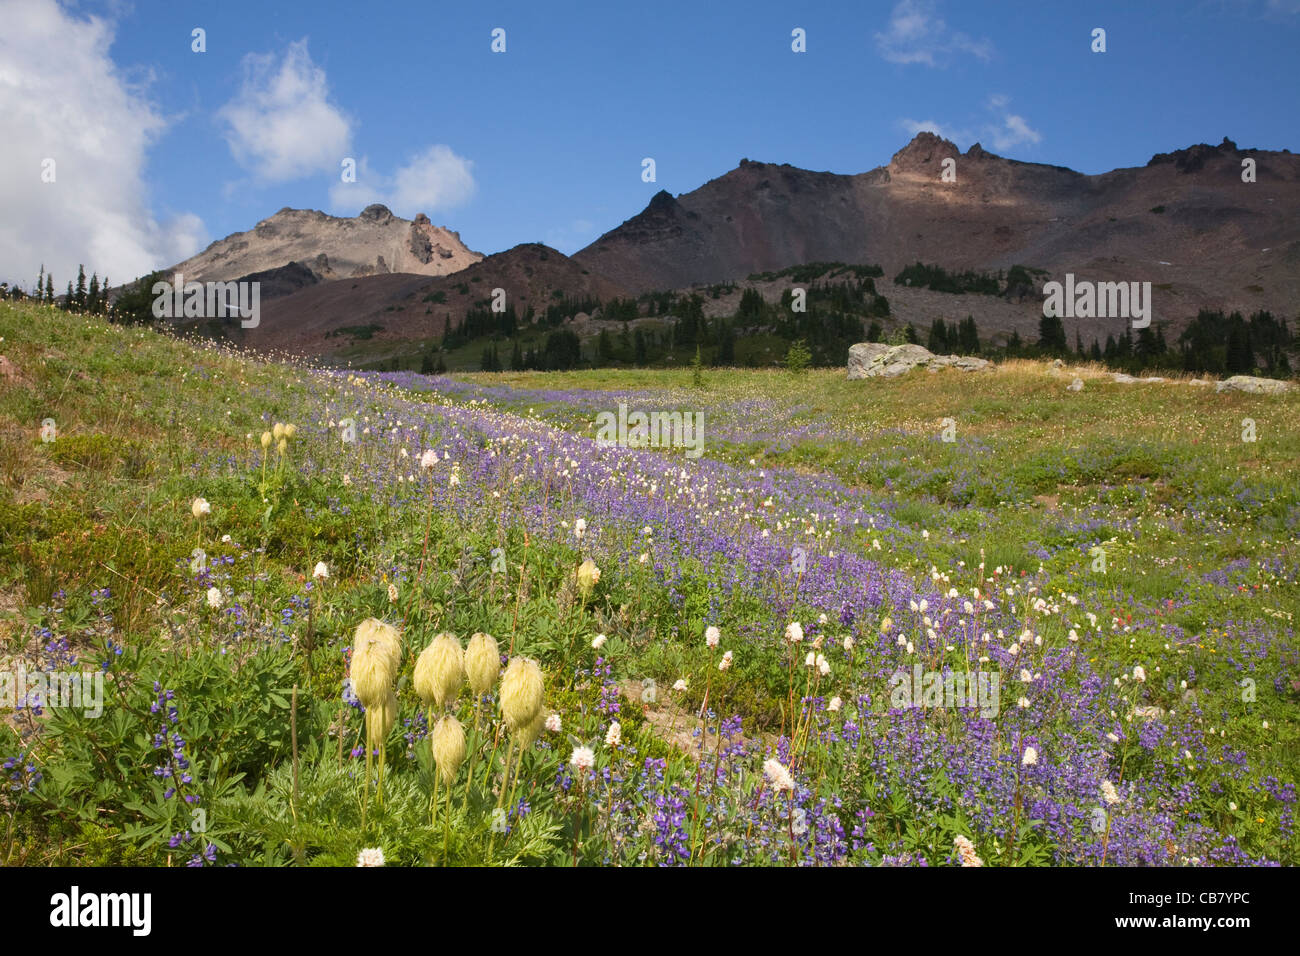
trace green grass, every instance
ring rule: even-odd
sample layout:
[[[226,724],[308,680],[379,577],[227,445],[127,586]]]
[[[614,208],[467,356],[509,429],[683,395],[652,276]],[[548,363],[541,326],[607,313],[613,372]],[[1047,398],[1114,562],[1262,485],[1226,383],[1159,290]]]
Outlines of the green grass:
[[[337,693],[352,628],[363,616],[393,616],[386,587],[400,579],[403,603],[418,592],[407,632],[518,634],[521,649],[546,664],[549,706],[591,717],[597,689],[573,678],[574,662],[592,660],[591,635],[606,632],[620,679],[700,675],[682,699],[683,722],[703,702],[705,659],[693,638],[714,615],[707,586],[714,569],[683,563],[674,600],[647,570],[611,567],[592,606],[575,599],[569,579],[578,554],[568,545],[525,539],[517,526],[462,527],[442,514],[429,519],[428,574],[417,590],[410,582],[424,552],[425,512],[344,481],[363,467],[336,443],[290,443],[283,470],[272,452],[264,480],[256,437],[309,401],[321,404],[320,421],[379,414],[384,396],[317,381],[302,370],[44,309],[0,304],[0,349],[18,369],[19,381],[0,385],[0,657],[41,655],[40,627],[68,636],[84,661],[123,647],[123,707],[100,723],[57,714],[35,751],[49,778],[41,799],[0,797],[0,847],[10,863],[184,863],[165,838],[185,823],[147,777],[150,687],[156,678],[183,699],[186,734],[197,750],[196,777],[224,858],[267,863],[350,864],[361,832],[353,764],[337,755],[356,744],[360,721],[348,713],[340,732]],[[847,381],[842,371],[708,370],[695,390],[689,368],[462,375],[462,381],[526,389],[610,391],[653,391],[706,411],[706,457],[746,468],[789,469],[837,480],[853,493],[877,496],[888,531],[861,529],[857,543],[889,567],[923,580],[934,567],[967,585],[977,564],[1043,571],[1051,594],[1080,593],[1099,614],[1112,605],[1183,629],[1191,642],[1186,658],[1169,657],[1157,626],[1111,641],[1103,656],[1113,669],[1162,660],[1168,669],[1194,664],[1223,745],[1251,752],[1251,775],[1230,785],[1244,815],[1236,832],[1250,852],[1298,862],[1277,828],[1277,807],[1257,794],[1265,775],[1293,781],[1300,766],[1291,682],[1300,678],[1294,641],[1267,662],[1283,691],[1261,679],[1256,707],[1237,703],[1236,634],[1249,627],[1289,628],[1300,597],[1295,575],[1300,517],[1300,397],[1222,393],[1183,384],[1121,386],[1090,366],[1060,371],[1023,361],[982,376],[919,373],[894,381]],[[486,829],[495,796],[472,789],[457,810],[446,859],[450,862],[567,862],[576,817],[541,781],[555,778],[561,753],[541,749],[529,756],[527,793],[538,814],[505,852]],[[375,819],[402,838],[386,848],[396,862],[442,860],[441,834],[425,828],[430,769],[407,747],[401,723],[387,737],[395,768],[390,803]],[[233,624],[205,604],[189,564],[200,545],[223,587],[242,592],[262,634],[274,635],[319,560],[332,569],[308,650],[301,614],[262,650],[229,643]],[[734,670],[713,676],[712,692],[760,734],[781,728],[786,680],[780,653],[759,644],[741,654]],[[691,762],[638,709],[625,709],[624,736],[689,780]],[[299,684],[300,780],[294,794],[286,692]],[[732,628],[769,618],[770,610],[740,598],[724,612]],[[590,435],[590,421],[561,402],[535,413]],[[494,546],[511,555],[511,583],[500,582],[485,566]],[[200,494],[214,503],[213,514],[199,523],[188,506]],[[754,423],[753,434],[709,438],[722,425]],[[1104,541],[1108,569],[1094,573],[1088,548]],[[408,680],[398,690],[407,718],[419,707]],[[1206,579],[1245,559],[1231,586]],[[1256,421],[1257,442],[1241,441],[1243,418]],[[41,422],[55,419],[57,439],[41,441]],[[944,418],[956,423],[956,442],[941,440]],[[1064,391],[1076,373],[1086,379],[1083,393]]]

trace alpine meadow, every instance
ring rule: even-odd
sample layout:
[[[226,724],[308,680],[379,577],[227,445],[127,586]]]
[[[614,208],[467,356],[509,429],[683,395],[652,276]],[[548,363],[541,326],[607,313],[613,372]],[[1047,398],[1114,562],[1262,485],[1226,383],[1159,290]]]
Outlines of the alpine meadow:
[[[1263,0],[1206,8],[996,4],[909,0],[811,13],[770,0],[721,13],[674,1],[661,13],[515,6],[483,15],[393,1],[362,30],[356,13],[297,2],[170,5],[11,0],[0,30],[0,107],[12,120],[0,151],[0,722],[0,868],[111,867],[271,867],[980,867],[1105,872],[1117,895],[1090,904],[1090,922],[1158,911],[1150,900],[1194,885],[1136,879],[1129,868],[1217,869],[1213,891],[1239,892],[1238,868],[1299,866],[1300,548],[1300,160],[1292,92],[1300,12]],[[181,910],[182,881],[118,900],[116,886],[49,870],[36,921],[148,935]],[[1192,919],[1252,919],[1263,907],[1230,896]]]

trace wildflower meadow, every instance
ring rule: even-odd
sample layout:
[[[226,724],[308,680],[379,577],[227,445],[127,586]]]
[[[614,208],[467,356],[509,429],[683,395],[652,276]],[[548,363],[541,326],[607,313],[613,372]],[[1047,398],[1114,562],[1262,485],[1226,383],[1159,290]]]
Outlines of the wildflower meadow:
[[[6,866],[1151,866],[1294,865],[1300,669],[1293,616],[1300,610],[1300,398],[1217,392],[1181,381],[1123,386],[1093,367],[1012,361],[980,376],[920,372],[895,380],[846,381],[843,371],[603,371],[432,376],[319,369],[34,306],[0,303],[0,339],[14,371],[0,389],[0,853]],[[638,441],[631,411],[692,416],[698,442]],[[614,440],[597,434],[602,413],[633,424]]]

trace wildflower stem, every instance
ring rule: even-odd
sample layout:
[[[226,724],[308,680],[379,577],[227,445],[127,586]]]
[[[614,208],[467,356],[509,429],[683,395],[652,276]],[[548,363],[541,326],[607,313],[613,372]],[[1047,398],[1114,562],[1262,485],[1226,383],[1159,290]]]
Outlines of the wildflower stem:
[[[449,840],[450,820],[451,798],[453,787],[453,782],[449,780],[446,791],[444,814],[444,828],[443,866],[449,865]]]
[[[372,743],[371,714],[368,709],[365,715],[366,735],[366,771],[363,792],[362,819],[362,832],[366,831],[369,789],[370,785],[372,760]]]
[[[437,805],[440,774],[435,766],[433,773],[434,778],[430,806],[430,822],[431,828],[436,828],[436,809]]]

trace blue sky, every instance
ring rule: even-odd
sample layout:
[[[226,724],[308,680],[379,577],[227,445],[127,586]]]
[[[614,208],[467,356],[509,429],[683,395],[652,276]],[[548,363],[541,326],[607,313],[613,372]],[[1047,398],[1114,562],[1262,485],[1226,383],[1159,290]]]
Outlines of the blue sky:
[[[1081,3],[908,0],[880,3],[673,2],[625,3],[249,2],[80,2],[5,0],[8,39],[0,38],[0,114],[14,117],[11,143],[0,148],[0,202],[17,214],[0,218],[0,278],[35,276],[35,259],[50,263],[61,286],[70,262],[83,261],[115,276],[163,265],[290,205],[352,216],[369,201],[384,201],[405,218],[424,211],[482,253],[539,240],[571,253],[642,209],[655,191],[686,192],[734,167],[742,157],[849,174],[882,165],[920,128],[935,128],[967,149],[975,140],[998,154],[1093,172],[1144,164],[1151,154],[1228,136],[1243,146],[1299,149],[1300,0]],[[58,183],[38,185],[31,172],[46,157],[60,158]],[[358,183],[339,182],[344,157],[358,162]],[[506,53],[491,52],[491,30],[506,30]],[[657,182],[642,182],[642,158],[655,158]],[[805,29],[807,53],[793,53],[791,30]],[[1090,51],[1095,27],[1106,29],[1106,53]],[[206,30],[206,53],[191,51],[194,27]]]

